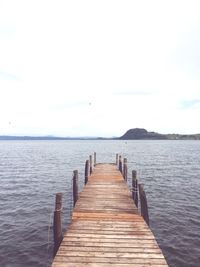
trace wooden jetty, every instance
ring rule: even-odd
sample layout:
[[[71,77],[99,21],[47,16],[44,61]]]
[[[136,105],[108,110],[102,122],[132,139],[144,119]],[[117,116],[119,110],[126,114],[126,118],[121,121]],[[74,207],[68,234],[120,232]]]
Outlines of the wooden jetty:
[[[138,209],[134,203],[132,195],[126,183],[126,179],[127,171],[122,171],[120,163],[117,159],[117,164],[96,164],[89,175],[86,180],[86,184],[83,190],[79,195],[74,207],[71,223],[62,240],[51,267],[72,267],[96,266],[101,267],[112,266],[125,267],[129,266],[138,267],[145,267],[150,266],[161,267],[168,266],[164,257],[156,241],[154,236],[144,218],[139,214]],[[76,194],[73,195],[76,199]]]

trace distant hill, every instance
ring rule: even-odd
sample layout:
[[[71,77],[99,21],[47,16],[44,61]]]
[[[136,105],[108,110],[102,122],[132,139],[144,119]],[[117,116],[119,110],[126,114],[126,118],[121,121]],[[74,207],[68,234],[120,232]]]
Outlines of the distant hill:
[[[200,140],[200,134],[185,135],[177,134],[162,134],[154,132],[149,132],[145,129],[141,128],[132,128],[134,129],[129,129],[125,134],[120,137],[119,138],[119,139],[124,140],[136,140],[140,139],[153,140]]]
[[[145,129],[141,128],[134,128],[129,130],[122,136],[118,139],[126,140],[139,139],[149,139],[153,140],[168,139],[166,135],[161,134],[154,132],[149,132]]]

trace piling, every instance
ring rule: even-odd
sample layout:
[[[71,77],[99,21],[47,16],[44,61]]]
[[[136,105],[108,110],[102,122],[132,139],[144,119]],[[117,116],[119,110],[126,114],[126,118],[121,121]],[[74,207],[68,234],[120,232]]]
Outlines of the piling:
[[[127,169],[127,158],[124,158],[123,163],[123,176],[125,181],[127,181],[128,170]]]
[[[92,172],[92,155],[89,156],[90,164],[90,176]]]
[[[146,221],[147,225],[149,225],[149,221],[148,208],[146,195],[144,190],[144,186],[143,184],[139,184],[139,190],[140,200],[141,210],[141,214],[145,221]]]
[[[63,238],[62,233],[62,193],[57,193],[56,196],[55,204],[54,219],[53,229],[54,233],[54,256],[55,256],[61,243]]]
[[[136,206],[137,208],[138,206],[138,187],[137,172],[134,170],[132,170],[132,197]]]
[[[78,170],[74,170],[73,173],[73,205],[75,206],[76,203],[78,199]]]
[[[94,152],[94,167],[96,164],[96,152]]]
[[[119,159],[119,170],[122,174],[122,158],[120,154]]]
[[[117,167],[119,163],[119,156],[120,155],[116,154],[116,163]]]
[[[89,171],[89,160],[86,160],[85,165],[85,185],[88,181]]]

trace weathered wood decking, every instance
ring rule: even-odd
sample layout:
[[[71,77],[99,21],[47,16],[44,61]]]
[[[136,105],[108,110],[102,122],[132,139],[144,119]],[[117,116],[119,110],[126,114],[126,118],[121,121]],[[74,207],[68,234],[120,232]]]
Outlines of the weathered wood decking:
[[[103,267],[110,266],[127,267],[125,266],[144,267],[150,266],[161,267],[168,266],[160,249],[151,231],[143,219],[138,213],[138,211],[132,200],[132,196],[121,174],[115,164],[98,164],[94,169],[84,189],[80,194],[73,213],[71,225],[65,234],[61,245],[53,262],[52,267],[63,267],[96,266]]]

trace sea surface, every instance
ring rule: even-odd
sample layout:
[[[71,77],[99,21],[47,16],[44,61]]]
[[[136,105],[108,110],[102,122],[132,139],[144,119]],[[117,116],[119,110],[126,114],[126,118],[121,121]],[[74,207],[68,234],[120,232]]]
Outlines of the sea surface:
[[[69,223],[72,207],[72,173],[75,169],[79,170],[79,189],[83,188],[85,160],[95,151],[97,155],[97,162],[115,162],[116,153],[128,158],[129,180],[129,186],[131,181],[131,170],[137,170],[139,181],[144,184],[149,206],[150,225],[170,267],[200,267],[200,141],[107,141],[0,141],[0,267],[47,267],[51,265],[53,243],[52,222],[55,198],[56,192],[63,192],[63,224],[65,229]]]

